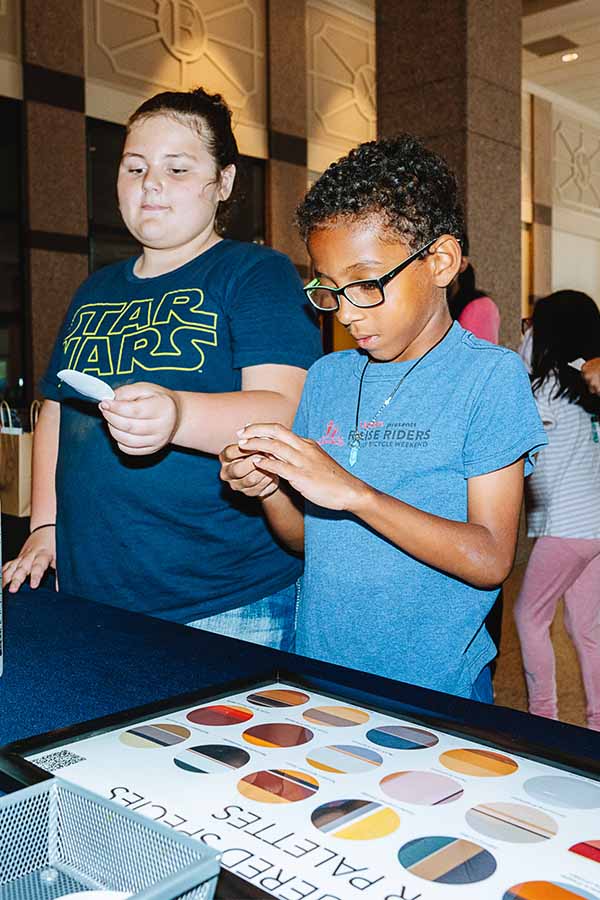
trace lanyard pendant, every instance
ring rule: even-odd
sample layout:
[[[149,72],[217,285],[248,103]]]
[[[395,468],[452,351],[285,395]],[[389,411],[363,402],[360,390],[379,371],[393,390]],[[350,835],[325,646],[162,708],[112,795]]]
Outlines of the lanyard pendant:
[[[350,467],[353,467],[357,461],[360,444],[360,440],[354,437],[350,445],[349,463]]]

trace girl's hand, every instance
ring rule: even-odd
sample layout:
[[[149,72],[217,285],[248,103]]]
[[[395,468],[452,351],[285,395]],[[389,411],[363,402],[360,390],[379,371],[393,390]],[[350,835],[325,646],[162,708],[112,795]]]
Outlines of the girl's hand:
[[[261,456],[248,454],[237,445],[237,444],[226,446],[219,455],[221,466],[220,476],[222,480],[228,483],[233,490],[241,492],[250,497],[264,498],[274,493],[279,488],[279,479],[277,475],[268,473],[260,469],[263,460]]]
[[[262,457],[257,467],[275,476],[285,478],[293,488],[309,501],[325,508],[339,510],[352,509],[367,486],[339,465],[315,442],[298,436],[284,426],[276,424],[257,424],[248,426],[240,432],[239,446],[241,450]]]
[[[2,571],[2,587],[7,587],[10,593],[16,593],[29,576],[31,588],[37,588],[41,582],[48,568],[56,568],[56,530],[53,526],[39,530],[29,536],[17,557],[4,565]]]
[[[581,373],[585,381],[590,392],[597,395],[600,394],[600,358],[594,358],[586,362],[581,369]]]
[[[145,383],[137,383],[116,388],[114,399],[102,401],[99,405],[100,410],[108,424],[110,432],[122,452],[131,455],[145,455],[155,453],[170,443],[179,425],[179,406],[176,393],[158,385]]]

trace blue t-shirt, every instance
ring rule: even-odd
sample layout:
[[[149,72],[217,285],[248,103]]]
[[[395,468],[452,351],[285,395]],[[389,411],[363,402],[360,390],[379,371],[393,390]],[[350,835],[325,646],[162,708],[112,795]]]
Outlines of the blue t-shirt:
[[[547,442],[523,364],[516,353],[478,339],[455,323],[445,339],[409,374],[384,413],[372,419],[403,374],[415,361],[369,365],[365,374],[358,417],[361,445],[354,468],[349,468],[350,440],[355,428],[360,377],[368,357],[360,351],[346,351],[325,356],[310,369],[294,426],[295,433],[316,440],[338,463],[375,488],[427,512],[455,521],[467,521],[467,479],[507,466],[525,455],[526,475],[532,470],[532,454]],[[483,622],[499,591],[479,589],[413,558],[348,513],[332,511],[307,503],[305,518],[305,574],[298,621],[297,652],[353,668],[467,697],[480,671],[496,653]]]
[[[60,440],[56,478],[58,506],[57,531],[57,570],[62,591],[183,623],[253,602],[294,582],[301,570],[301,562],[275,543],[255,502],[233,492],[220,480],[218,458],[172,446],[152,456],[131,456],[120,453],[94,403],[82,401],[65,385],[59,386],[56,371],[69,367],[101,377],[114,387],[145,380],[176,390],[213,393],[239,391],[242,368],[270,363],[308,368],[320,354],[320,333],[304,299],[299,278],[289,258],[269,248],[225,239],[179,269],[154,278],[138,278],[133,274],[134,258],[95,272],[77,291],[59,335],[41,388],[45,397],[61,402]]]

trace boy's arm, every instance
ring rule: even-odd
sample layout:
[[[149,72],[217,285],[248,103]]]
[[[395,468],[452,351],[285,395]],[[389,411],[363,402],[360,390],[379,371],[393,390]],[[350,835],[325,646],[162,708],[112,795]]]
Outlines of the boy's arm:
[[[142,382],[117,388],[114,400],[101,402],[100,409],[109,425],[110,432],[121,450],[130,455],[144,455],[156,452],[169,443],[211,454],[218,454],[224,446],[236,440],[236,432],[250,421],[276,421],[290,426],[299,402],[306,375],[306,369],[288,365],[268,364],[243,368],[241,391],[222,393],[199,393],[188,391],[172,391],[159,385]]]
[[[45,399],[35,430],[33,448],[31,529],[56,522],[56,506],[55,477],[58,449],[60,418],[60,403]],[[53,526],[36,531],[30,535],[16,558],[3,565],[3,584],[12,593],[16,592],[29,576],[32,588],[38,587],[48,567],[56,567],[56,530]]]
[[[512,568],[523,488],[523,461],[519,460],[504,468],[468,480],[468,522],[462,522],[446,519],[423,511],[372,488],[339,465],[313,441],[304,439],[277,425],[256,425],[247,427],[239,441],[240,447],[248,453],[265,454],[260,464],[262,469],[288,481],[291,486],[308,500],[325,508],[348,511],[404,551],[430,566],[440,569],[477,587],[490,588],[501,584]]]
[[[301,498],[294,496],[280,486],[279,479],[259,469],[263,458],[246,454],[236,445],[231,445],[224,448],[219,457],[222,465],[220,475],[222,480],[228,483],[233,490],[239,491],[250,497],[258,497],[262,502],[262,508],[271,529],[279,540],[295,552],[302,553],[304,546],[304,518],[302,510],[298,504]]]

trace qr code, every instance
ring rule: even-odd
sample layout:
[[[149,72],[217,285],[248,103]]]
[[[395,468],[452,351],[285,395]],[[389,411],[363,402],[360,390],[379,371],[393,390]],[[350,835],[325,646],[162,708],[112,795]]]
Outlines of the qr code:
[[[36,765],[48,772],[54,772],[60,769],[74,765],[86,759],[68,750],[57,750],[32,760]]]

